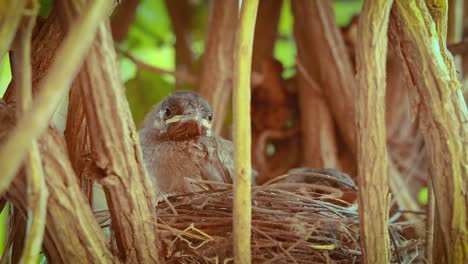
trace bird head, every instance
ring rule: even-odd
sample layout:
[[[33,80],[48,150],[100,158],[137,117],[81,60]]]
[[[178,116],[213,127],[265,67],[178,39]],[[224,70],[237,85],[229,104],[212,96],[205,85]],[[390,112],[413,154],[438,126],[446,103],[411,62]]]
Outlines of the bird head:
[[[150,131],[157,139],[164,140],[184,140],[211,134],[211,123],[213,116],[211,108],[206,100],[200,95],[194,92],[181,90],[173,93],[158,104],[151,113],[147,115],[143,124],[143,129]]]

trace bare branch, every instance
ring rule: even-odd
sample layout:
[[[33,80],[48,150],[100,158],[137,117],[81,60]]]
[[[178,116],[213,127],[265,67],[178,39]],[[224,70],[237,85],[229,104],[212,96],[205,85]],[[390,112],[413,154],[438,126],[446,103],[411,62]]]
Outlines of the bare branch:
[[[250,91],[250,84],[253,42],[255,24],[259,1],[257,0],[243,0],[240,18],[237,30],[236,44],[234,62],[235,67],[234,92],[234,118],[235,166],[234,191],[233,224],[234,256],[235,263],[246,264],[251,263],[251,159],[251,148]]]
[[[195,76],[194,76],[189,73],[178,71],[172,71],[164,69],[151,65],[148,64],[140,60],[131,54],[127,51],[121,50],[118,51],[122,53],[122,54],[132,61],[138,68],[154,72],[160,74],[165,74],[170,75],[174,77],[178,80],[180,80],[190,84],[196,84],[197,80]]]

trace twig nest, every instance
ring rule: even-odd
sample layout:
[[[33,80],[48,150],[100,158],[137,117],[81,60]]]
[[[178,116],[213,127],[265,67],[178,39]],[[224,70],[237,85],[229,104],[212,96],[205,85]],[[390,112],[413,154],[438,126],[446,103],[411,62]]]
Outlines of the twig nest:
[[[345,202],[337,195],[344,192],[330,183],[336,181],[323,178],[317,183],[291,182],[284,178],[266,185],[252,187],[252,263],[360,263],[361,251],[359,240],[358,204]],[[158,232],[163,244],[162,254],[169,263],[223,263],[232,261],[232,189],[230,185],[222,184],[225,189],[171,196],[164,199],[159,203],[156,211]],[[406,251],[398,253],[399,259],[414,257],[415,252],[422,252],[422,246],[420,242],[405,239],[400,233],[401,227],[395,222],[390,228],[395,241],[392,248],[394,253],[402,248]],[[345,184],[354,186],[350,181]],[[196,182],[201,185],[209,183]]]

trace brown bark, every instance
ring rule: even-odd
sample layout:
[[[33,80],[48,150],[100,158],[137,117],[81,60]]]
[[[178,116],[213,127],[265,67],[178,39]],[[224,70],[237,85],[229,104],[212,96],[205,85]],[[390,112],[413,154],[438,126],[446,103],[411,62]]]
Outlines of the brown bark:
[[[94,164],[93,170],[101,177],[99,181],[104,187],[112,219],[112,225],[121,258],[128,262],[154,263],[161,261],[158,252],[159,244],[155,235],[156,228],[152,223],[156,221],[153,211],[155,204],[155,196],[148,176],[144,166],[135,128],[124,92],[124,88],[119,76],[119,68],[108,23],[102,23],[99,28],[93,45],[86,58],[78,78],[81,83],[80,92],[83,99],[86,117],[89,127],[89,133]],[[69,28],[75,19],[84,12],[85,1],[74,1],[72,2],[58,2],[64,24]]]
[[[115,13],[111,19],[111,23],[112,35],[115,42],[119,43],[123,41],[127,35],[129,29],[135,18],[137,8],[141,0],[125,0],[121,1],[120,5],[116,8]]]
[[[255,27],[252,66],[252,71],[257,72],[262,72],[262,67],[266,60],[273,58],[273,53],[277,35],[278,33],[278,24],[283,2],[282,0],[277,0],[273,1],[269,0],[260,0],[259,2],[257,23]]]
[[[435,236],[442,241],[443,247],[437,248],[437,240],[434,241],[434,263],[464,263],[468,261],[468,215],[467,211],[468,199],[468,173],[466,165],[468,161],[468,146],[465,140],[468,136],[468,115],[459,82],[456,80],[455,67],[453,60],[447,51],[443,37],[444,17],[439,18],[435,23],[439,32],[435,30],[434,23],[424,2],[420,0],[404,1],[398,0],[393,15],[396,20],[405,62],[407,64],[417,92],[410,93],[412,104],[418,106],[420,122],[431,163],[431,175],[436,204]],[[436,35],[439,39],[435,40]]]
[[[67,144],[67,147],[71,163],[78,178],[78,180],[83,192],[87,198],[89,204],[92,205],[93,193],[93,184],[92,175],[88,175],[86,168],[89,161],[89,157],[91,153],[91,149],[89,141],[88,125],[86,120],[84,108],[80,92],[79,93],[81,83],[78,79],[73,82],[69,97],[68,111],[66,127],[64,133]]]
[[[295,22],[300,24],[299,20],[303,21],[304,25],[310,31],[310,40],[307,49],[310,50],[310,60],[314,61],[318,75],[312,74],[312,76],[320,76],[316,81],[322,87],[328,87],[322,91],[336,122],[342,138],[352,154],[354,160],[356,151],[356,131],[354,121],[355,110],[354,109],[354,94],[356,83],[349,57],[346,51],[344,42],[339,29],[336,23],[331,1],[314,1],[292,0],[292,6]]]
[[[44,137],[39,141],[46,183],[49,190],[46,231],[44,245],[49,263],[112,263],[116,261],[107,248],[104,236],[85,201],[68,160],[63,138],[54,129],[49,129]],[[25,194],[26,186],[26,176],[22,173],[15,179],[7,193],[9,199],[22,215],[26,215],[28,205],[27,198]],[[4,104],[0,102],[0,118],[1,122],[0,142],[4,143],[6,136],[14,125],[14,110],[9,108]]]
[[[9,217],[9,239],[12,239],[12,243],[11,247],[10,258],[11,263],[20,263],[21,256],[24,246],[27,225],[25,217],[24,212],[20,212],[17,208],[13,208],[12,212]],[[4,252],[8,252],[6,247]],[[25,198],[26,200],[26,195]]]
[[[390,156],[396,160],[388,159],[389,180],[390,188],[396,200],[399,210],[408,211],[420,211],[421,209],[415,198],[416,194],[422,186],[413,175],[403,173],[405,168],[411,171],[424,171],[425,167],[418,166],[418,169],[413,168],[415,164],[407,162],[408,166],[395,166],[401,159],[400,152],[410,150],[411,157],[404,156],[405,161],[409,161],[413,157],[419,159],[420,155],[419,148],[419,141],[414,139],[417,134],[410,112],[407,84],[402,67],[397,55],[397,48],[390,44],[388,50],[387,59],[385,109],[385,117],[387,140]],[[359,40],[357,32],[358,21],[358,17],[354,17],[348,26],[342,30],[345,42],[354,65],[355,63],[355,49]],[[421,219],[420,215],[414,214],[404,214],[407,219],[415,223],[421,223]],[[344,168],[351,166],[345,164],[346,153],[340,153],[340,160]],[[416,232],[421,235],[423,234],[423,229],[421,225],[416,225]],[[424,165],[424,160],[418,163]]]
[[[305,1],[297,2],[293,5],[295,17],[294,28],[294,34],[296,39],[297,51],[297,64],[298,72],[297,77],[300,114],[301,138],[303,142],[302,147],[302,163],[306,166],[319,168],[321,167],[340,168],[338,157],[338,149],[336,140],[335,129],[333,118],[324,95],[324,83],[319,83],[320,79],[320,67],[317,63],[317,56],[311,47],[316,44],[313,36],[317,29],[309,26],[312,22],[304,13],[298,10]]]
[[[192,69],[192,65],[194,62],[194,57],[191,46],[191,37],[192,15],[191,4],[189,0],[180,0],[176,1],[170,0],[165,0],[166,5],[171,21],[172,28],[176,38],[175,44],[176,66],[176,70],[179,72],[190,73]],[[176,79],[176,86],[181,84],[180,80]]]
[[[199,88],[200,94],[206,98],[212,107],[214,115],[213,124],[213,132],[218,135],[221,131],[229,107],[233,84],[233,72],[234,62],[233,58],[236,29],[238,18],[238,0],[226,0],[224,1],[211,1],[209,27],[207,33],[205,52],[203,56],[203,63],[200,77]]]
[[[52,62],[55,56],[57,50],[64,37],[63,31],[61,30],[56,13],[53,9],[46,21],[41,26],[36,28],[33,32],[31,47],[31,58],[32,78],[33,94],[38,92],[36,88],[39,82],[45,75],[49,66]],[[3,98],[8,104],[12,104],[15,101],[14,96],[14,82],[10,82],[7,90],[3,97]]]
[[[360,235],[362,247],[364,263],[390,263],[390,244],[388,232],[388,220],[390,201],[385,125],[385,97],[386,79],[387,31],[390,11],[392,4],[392,0],[365,0],[358,25],[358,36],[360,36],[356,52],[357,66],[357,76],[359,88],[356,94],[356,101],[357,147],[358,167]]]

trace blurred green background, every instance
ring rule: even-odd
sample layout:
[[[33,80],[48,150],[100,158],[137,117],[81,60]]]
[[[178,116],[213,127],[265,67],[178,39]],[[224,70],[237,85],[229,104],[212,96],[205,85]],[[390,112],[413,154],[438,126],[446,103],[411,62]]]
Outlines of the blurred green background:
[[[174,48],[175,36],[172,31],[170,19],[163,0],[142,0],[137,10],[136,18],[129,31],[126,39],[118,48],[128,51],[136,57],[148,64],[169,70],[175,70],[175,52]],[[121,67],[121,77],[126,87],[127,95],[137,127],[142,120],[147,111],[157,102],[167,95],[174,88],[175,80],[172,76],[160,74],[140,69],[132,62],[123,56],[119,56]],[[279,26],[279,35],[275,44],[274,55],[285,67],[285,77],[289,77],[295,74],[294,70],[296,49],[293,37],[293,19],[290,7],[290,0],[285,0],[282,8]],[[191,45],[196,57],[196,64],[198,64],[204,49],[204,45],[209,9],[207,1],[193,0],[192,26],[193,30]],[[347,25],[353,15],[359,12],[362,4],[362,0],[335,1],[334,5],[337,22],[341,27]],[[0,95],[3,95],[11,79],[11,75],[8,55],[4,60],[0,62]],[[7,222],[6,223],[7,209],[6,207],[0,215],[0,256],[3,252],[5,245]],[[41,15],[45,16],[49,13],[51,6],[51,0],[41,0]]]

